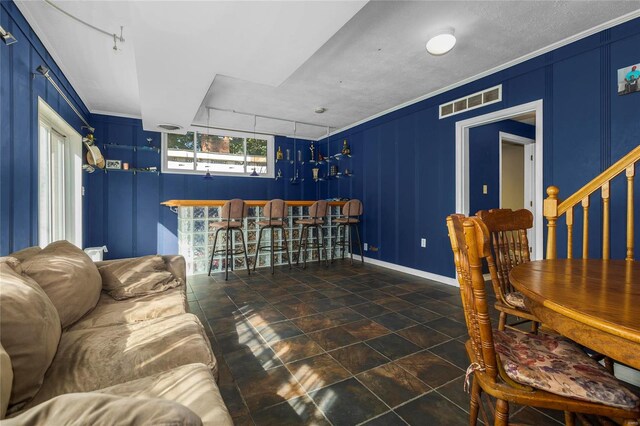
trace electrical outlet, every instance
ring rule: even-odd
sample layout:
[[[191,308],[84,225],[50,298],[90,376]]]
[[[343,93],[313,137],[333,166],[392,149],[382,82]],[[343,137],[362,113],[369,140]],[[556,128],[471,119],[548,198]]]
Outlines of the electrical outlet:
[[[486,194],[484,195],[488,194],[488,185],[484,184],[486,185],[483,185],[483,194]]]
[[[85,196],[85,188],[83,185],[81,188],[81,196]]]
[[[364,243],[363,245],[364,251],[368,251],[368,243]]]
[[[421,246],[422,248],[426,248],[426,238],[421,238]]]

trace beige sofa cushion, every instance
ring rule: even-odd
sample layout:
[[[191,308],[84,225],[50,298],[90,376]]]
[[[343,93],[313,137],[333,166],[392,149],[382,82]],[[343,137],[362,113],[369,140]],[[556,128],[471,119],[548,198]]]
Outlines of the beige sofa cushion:
[[[63,395],[52,399],[3,422],[3,426],[44,425],[50,424],[63,425],[83,425],[100,426],[123,425],[132,426],[136,425],[195,426],[203,425],[201,419],[192,411],[183,405],[163,399],[126,398],[112,395],[101,394],[93,393],[75,393]]]
[[[0,257],[0,263],[4,263],[6,264],[19,274],[22,274],[22,266],[20,261],[16,258],[12,256],[3,256],[5,257]]]
[[[23,262],[28,259],[34,255],[39,253],[42,249],[38,246],[33,246],[11,253],[10,255],[11,257],[15,257],[17,259],[21,262]]]
[[[13,377],[13,372],[10,358],[8,354],[0,344],[0,419],[4,419],[6,414],[11,393]]]
[[[217,374],[217,365],[203,328],[196,316],[188,313],[176,316],[137,323],[70,331],[66,331],[62,336],[57,353],[45,377],[43,386],[28,407],[65,393],[93,391],[99,389],[172,369],[178,366],[193,363],[203,363],[211,369],[213,374]]]
[[[157,293],[182,285],[182,281],[169,272],[162,257],[158,255],[152,255],[135,258],[126,259],[111,262],[98,268],[102,278],[102,285],[104,290],[115,299],[120,300]]]
[[[132,323],[188,313],[186,295],[182,286],[161,293],[118,301],[103,292],[95,308],[79,321],[68,329],[75,330],[127,323]]]
[[[232,426],[233,422],[230,416],[214,379],[208,367],[202,364],[189,364],[161,373],[125,383],[102,389],[97,392],[129,397],[144,398],[160,398],[170,400],[184,405],[199,416],[205,426]]]
[[[42,384],[45,373],[51,364],[57,349],[61,334],[60,320],[57,311],[47,296],[34,280],[18,274],[6,263],[0,263],[0,313],[0,342],[10,358],[13,371],[14,380],[9,403],[10,411],[16,410],[34,396]]]
[[[97,268],[87,254],[67,241],[58,241],[50,244],[45,248],[22,263],[23,273],[34,279],[42,288],[49,297],[58,311],[63,328],[67,327],[79,319],[95,306],[98,300],[102,286],[100,275]]]

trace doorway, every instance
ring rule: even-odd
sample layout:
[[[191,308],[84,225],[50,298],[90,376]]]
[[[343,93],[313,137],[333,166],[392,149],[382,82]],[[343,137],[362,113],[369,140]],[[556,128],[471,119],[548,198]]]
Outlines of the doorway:
[[[77,246],[82,248],[82,137],[43,100],[39,97],[38,102],[38,242],[41,247],[58,240],[66,240]]]
[[[534,227],[528,232],[532,259],[543,259],[543,204],[544,192],[542,176],[543,151],[542,124],[542,100],[540,100],[461,121],[456,123],[456,212],[467,215],[474,214],[479,210],[499,207],[508,208],[528,208],[534,215]],[[512,131],[523,127],[524,131]]]

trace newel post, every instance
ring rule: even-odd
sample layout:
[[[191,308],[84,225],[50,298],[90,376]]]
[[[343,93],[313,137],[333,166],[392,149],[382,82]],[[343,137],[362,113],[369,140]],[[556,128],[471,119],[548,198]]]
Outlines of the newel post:
[[[547,220],[547,226],[548,230],[547,239],[547,248],[546,259],[556,259],[556,227],[558,215],[558,206],[559,202],[558,198],[559,190],[556,186],[549,186],[546,191],[548,196],[544,201],[544,215]]]

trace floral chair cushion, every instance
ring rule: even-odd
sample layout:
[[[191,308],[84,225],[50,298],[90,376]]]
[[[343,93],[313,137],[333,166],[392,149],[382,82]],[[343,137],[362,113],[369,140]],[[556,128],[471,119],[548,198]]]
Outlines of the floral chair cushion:
[[[525,310],[527,310],[526,306],[525,305],[525,298],[523,294],[519,292],[515,292],[507,293],[505,296],[506,301],[510,304],[518,308]]]
[[[507,375],[516,382],[566,397],[627,409],[632,409],[640,405],[640,398],[621,385],[617,379],[570,341],[558,336],[545,335],[541,333],[536,335],[509,330],[494,332],[495,347]]]

